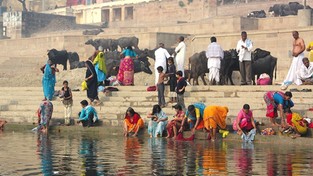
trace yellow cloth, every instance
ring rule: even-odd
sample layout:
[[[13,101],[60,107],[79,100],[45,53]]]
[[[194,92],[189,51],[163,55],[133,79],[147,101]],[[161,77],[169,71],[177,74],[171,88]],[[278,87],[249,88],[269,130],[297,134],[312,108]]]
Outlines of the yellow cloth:
[[[208,130],[213,128],[216,129],[218,125],[221,129],[225,129],[226,127],[226,117],[228,112],[228,108],[227,107],[219,106],[207,106],[204,111],[204,114],[203,119],[205,128]]]
[[[139,129],[137,128],[142,128],[144,127],[144,123],[142,119],[140,118],[137,123],[138,124],[132,124],[126,119],[125,118],[124,123],[126,123],[127,127],[127,131],[130,132],[135,132]],[[135,127],[133,126],[136,125]]]
[[[104,55],[104,53],[103,52],[99,52],[93,62],[93,65],[96,65],[98,62],[99,66],[99,70],[100,70],[104,73],[106,74],[107,73],[105,60]]]
[[[81,85],[82,89],[83,90],[87,90],[88,89],[87,84],[86,80],[85,82],[84,80]]]
[[[291,120],[293,125],[294,125],[297,131],[301,134],[305,134],[307,131],[307,125],[303,122],[303,118],[297,113],[292,113],[292,120]]]
[[[310,50],[308,56],[309,61],[312,62],[313,62],[313,50]],[[312,43],[311,41],[307,47],[307,49],[311,49],[313,46],[313,40]]]

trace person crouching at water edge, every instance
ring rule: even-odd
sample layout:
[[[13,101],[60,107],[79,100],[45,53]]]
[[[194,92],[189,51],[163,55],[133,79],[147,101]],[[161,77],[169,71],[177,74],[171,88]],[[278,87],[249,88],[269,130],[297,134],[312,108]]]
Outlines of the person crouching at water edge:
[[[256,133],[256,126],[254,120],[252,110],[251,112],[250,107],[248,104],[244,104],[243,107],[238,114],[237,118],[234,120],[233,127],[234,130],[237,131],[237,134],[240,135],[243,140],[247,142],[252,142]]]
[[[137,112],[135,112],[133,108],[129,107],[126,112],[124,120],[124,128],[123,126],[124,135],[125,137],[129,135],[131,133],[133,133],[132,137],[133,136],[137,136],[138,133],[140,129],[142,129],[144,127],[144,123],[140,116]]]
[[[98,116],[96,111],[95,108],[90,105],[88,105],[88,101],[86,100],[84,100],[80,102],[82,109],[80,113],[79,111],[79,118],[78,123],[80,123],[81,122],[83,127],[87,127],[94,126],[98,121]]]
[[[165,128],[167,125],[168,116],[162,111],[161,107],[158,104],[153,106],[152,112],[147,115],[147,119],[148,118],[152,119],[149,121],[148,128],[148,132],[151,138],[152,137],[162,137],[163,131],[164,133]]]
[[[208,139],[212,139],[213,142],[216,138],[216,130],[218,127],[222,130],[219,131],[223,133],[223,137],[227,136],[229,132],[222,129],[226,129],[226,117],[228,112],[228,108],[227,107],[219,106],[207,106],[204,111],[203,119],[204,123],[204,127],[209,131],[208,138]]]
[[[38,127],[34,128],[39,132],[40,131],[44,133],[46,133],[48,132],[49,126],[53,111],[53,103],[48,100],[43,100],[40,105],[37,111],[38,119]]]
[[[279,125],[276,122],[276,117],[278,117],[278,115],[277,111],[279,111],[279,115],[281,119],[281,127],[285,127],[286,124],[285,119],[285,110],[289,109],[295,105],[291,99],[292,97],[292,93],[288,91],[284,93],[282,92],[278,92],[268,91],[264,96],[264,100],[267,106],[267,108],[266,117],[270,118],[270,121],[274,127]]]

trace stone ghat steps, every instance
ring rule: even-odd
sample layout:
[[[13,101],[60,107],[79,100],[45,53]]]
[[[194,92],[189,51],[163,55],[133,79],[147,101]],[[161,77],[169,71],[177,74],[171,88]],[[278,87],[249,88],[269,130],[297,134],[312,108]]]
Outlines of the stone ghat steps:
[[[264,92],[268,90],[279,90],[279,86],[193,86],[188,86],[185,95],[185,103],[187,106],[192,103],[200,101],[204,102],[207,105],[224,105],[229,107],[228,120],[230,124],[244,103],[249,103],[253,110],[255,118],[260,121],[264,121],[265,112],[266,108],[263,99]],[[146,86],[126,86],[124,87],[117,87],[120,91],[107,94],[99,94],[100,98],[103,103],[101,106],[96,106],[100,119],[102,119],[104,123],[113,124],[118,124],[124,117],[126,109],[131,106],[144,117],[148,112],[152,110],[152,106],[157,103],[157,92],[146,92]],[[37,118],[35,113],[42,98],[43,98],[42,87],[1,87],[2,91],[0,93],[1,98],[0,105],[0,118],[4,118],[12,122],[36,122]],[[293,100],[296,104],[294,110],[309,114],[308,109],[313,106],[313,92],[295,92]],[[73,92],[74,100],[73,113],[73,117],[76,117],[81,108],[79,104],[81,100],[86,99],[86,92],[80,91],[78,92]],[[56,119],[63,117],[63,106],[57,97],[53,102],[54,104],[54,110],[53,117]],[[174,105],[169,103],[167,107],[162,109],[168,114],[170,119],[175,112],[170,106]],[[313,86],[306,86],[296,87],[292,86],[289,88],[297,88],[300,90],[313,88]]]

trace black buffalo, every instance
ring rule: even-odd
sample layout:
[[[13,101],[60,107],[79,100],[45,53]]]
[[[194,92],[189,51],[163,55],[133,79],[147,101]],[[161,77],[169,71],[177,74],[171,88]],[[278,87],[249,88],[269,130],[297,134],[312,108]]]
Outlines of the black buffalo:
[[[275,4],[271,7],[269,8],[269,12],[274,14],[274,16],[282,16],[297,15],[299,9],[304,9],[304,6],[298,2],[290,2],[287,4]],[[308,9],[311,9],[311,7],[309,6],[305,7]]]
[[[139,43],[139,39],[136,37],[122,37],[118,39],[117,40],[118,46],[120,46],[121,50],[123,50],[127,48],[129,46],[131,46],[135,48],[135,49],[139,49],[138,45]]]
[[[50,51],[49,49],[47,54],[50,61],[51,59],[52,64],[56,64],[55,65],[59,64],[63,65],[63,70],[67,70],[67,61],[69,57],[68,52],[65,50],[63,50],[59,51],[55,49],[51,49]]]
[[[94,40],[90,39],[84,43],[87,45],[91,45],[96,49],[94,50],[98,50],[100,46],[102,47],[104,51],[116,51],[117,49],[117,40],[113,39],[96,39]]]
[[[259,10],[261,11],[254,11],[250,12],[247,16],[249,18],[266,18],[266,14],[264,10]]]
[[[81,68],[86,67],[85,64],[85,62],[84,61],[80,61],[79,56],[77,52],[68,52],[70,68],[70,70],[77,68]]]
[[[191,79],[193,79],[192,84],[195,85],[199,85],[198,81],[198,77],[200,76],[204,84],[204,85],[208,85],[207,84],[204,77],[205,77],[205,74],[208,73],[207,62],[206,52],[205,51],[201,51],[203,52],[193,54],[189,59],[189,67],[190,73],[188,76],[188,81],[189,83]]]
[[[86,30],[83,31],[83,35],[97,35],[102,32],[104,32],[101,28],[100,29]]]

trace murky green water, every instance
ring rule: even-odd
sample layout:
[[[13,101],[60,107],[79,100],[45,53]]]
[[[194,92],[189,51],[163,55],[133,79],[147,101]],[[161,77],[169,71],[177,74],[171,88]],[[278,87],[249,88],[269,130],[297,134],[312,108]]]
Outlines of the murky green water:
[[[134,138],[126,138],[114,135],[110,136],[106,135],[57,134],[53,134],[48,136],[39,136],[31,132],[19,133],[0,133],[0,176],[25,175],[86,175],[90,176],[101,175],[126,175],[124,176],[134,175],[241,175],[312,175],[313,156],[311,147],[301,147],[289,145],[257,144],[253,145],[218,141],[214,143],[206,141],[182,142],[164,139]]]

